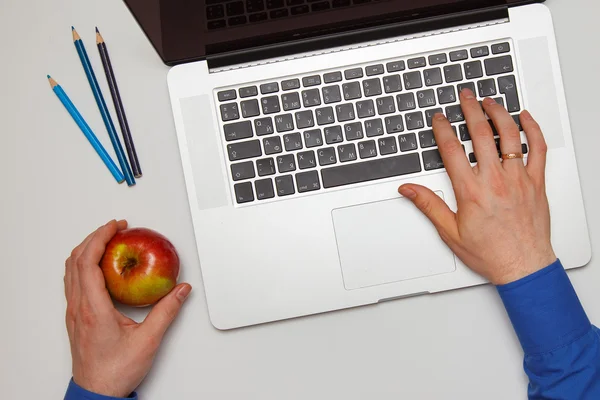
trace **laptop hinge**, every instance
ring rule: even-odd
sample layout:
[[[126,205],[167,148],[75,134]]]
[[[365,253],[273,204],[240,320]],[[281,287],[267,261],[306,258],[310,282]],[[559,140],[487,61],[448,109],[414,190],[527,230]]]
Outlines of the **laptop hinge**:
[[[285,57],[295,54],[310,52],[315,52],[319,50],[351,45],[362,42],[379,41],[386,38],[409,35],[421,32],[443,30],[451,27],[481,24],[487,21],[502,20],[508,20],[508,6],[498,6],[472,11],[468,11],[447,15],[426,18],[399,23],[361,29],[314,38],[279,43],[215,55],[207,57],[208,66],[210,70],[219,69],[225,69],[229,66],[252,63],[261,60]]]

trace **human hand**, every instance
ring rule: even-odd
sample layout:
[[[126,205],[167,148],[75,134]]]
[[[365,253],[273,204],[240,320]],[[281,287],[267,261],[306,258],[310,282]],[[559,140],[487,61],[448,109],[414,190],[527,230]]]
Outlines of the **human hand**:
[[[150,369],[155,355],[166,331],[177,315],[183,303],[191,290],[191,286],[185,283],[178,285],[166,296],[155,305],[143,323],[137,323],[116,310],[106,289],[103,274],[98,264],[102,258],[106,245],[116,232],[127,227],[127,221],[117,222],[113,220],[93,232],[78,246],[72,252],[65,264],[65,294],[67,302],[66,324],[71,347],[73,380],[76,384],[89,391],[107,396],[126,397],[140,384]]]
[[[465,156],[462,146],[444,115],[439,113],[434,117],[433,128],[437,144],[456,196],[457,212],[452,212],[443,200],[426,187],[412,184],[403,185],[398,189],[402,195],[410,199],[433,223],[442,239],[467,266],[496,285],[509,283],[531,274],[547,266],[556,260],[550,240],[550,220],[549,207],[545,189],[545,173],[547,146],[540,128],[529,112],[523,111],[519,119],[528,139],[530,150],[526,167],[521,159],[499,160],[498,153],[491,128],[479,104],[472,91],[465,89],[460,93],[460,100],[472,141],[478,164],[473,168]],[[505,154],[522,153],[519,129],[505,108],[488,97],[483,102],[484,109],[493,122],[500,135],[501,152]]]

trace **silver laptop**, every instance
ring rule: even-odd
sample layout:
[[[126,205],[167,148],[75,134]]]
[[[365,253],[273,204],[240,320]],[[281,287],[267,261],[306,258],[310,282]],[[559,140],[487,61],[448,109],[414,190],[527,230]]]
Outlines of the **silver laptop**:
[[[590,260],[591,251],[551,15],[547,7],[532,1],[387,0],[221,0],[160,2],[158,7],[148,7],[148,1],[126,1],[167,65],[174,65],[167,78],[210,317],[215,328],[227,329],[477,285],[485,283],[450,252],[429,222],[408,201],[397,194],[398,186],[409,181],[430,187],[454,210],[457,204],[434,139],[430,121],[435,112],[444,112],[451,121],[471,163],[477,162],[458,100],[458,91],[467,86],[481,98],[491,97],[504,104],[518,124],[520,111],[528,109],[541,124],[549,147],[547,177],[554,247],[566,268],[582,267]],[[523,153],[529,151],[522,133]]]

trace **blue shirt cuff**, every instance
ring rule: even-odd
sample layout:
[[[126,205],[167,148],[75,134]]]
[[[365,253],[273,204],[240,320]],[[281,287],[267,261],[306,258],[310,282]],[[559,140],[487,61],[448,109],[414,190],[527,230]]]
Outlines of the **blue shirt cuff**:
[[[107,396],[102,395],[90,392],[77,385],[71,378],[64,400],[122,400],[126,398],[119,398]],[[137,400],[138,398],[135,392],[125,399],[132,399]]]
[[[496,287],[499,293],[525,354],[530,355],[545,353],[569,344],[586,334],[591,328],[590,322],[562,265],[559,259],[554,263],[543,269],[517,281]]]

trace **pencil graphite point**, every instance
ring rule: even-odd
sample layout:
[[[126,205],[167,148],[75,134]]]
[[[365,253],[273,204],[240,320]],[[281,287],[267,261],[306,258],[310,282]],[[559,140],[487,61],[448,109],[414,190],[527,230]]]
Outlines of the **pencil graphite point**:
[[[53,88],[58,85],[56,81],[49,75],[47,75],[51,88]]]
[[[81,39],[79,35],[75,29],[76,28],[72,27],[73,40],[76,41]]]
[[[98,34],[99,32],[98,27],[95,27],[95,30]]]

